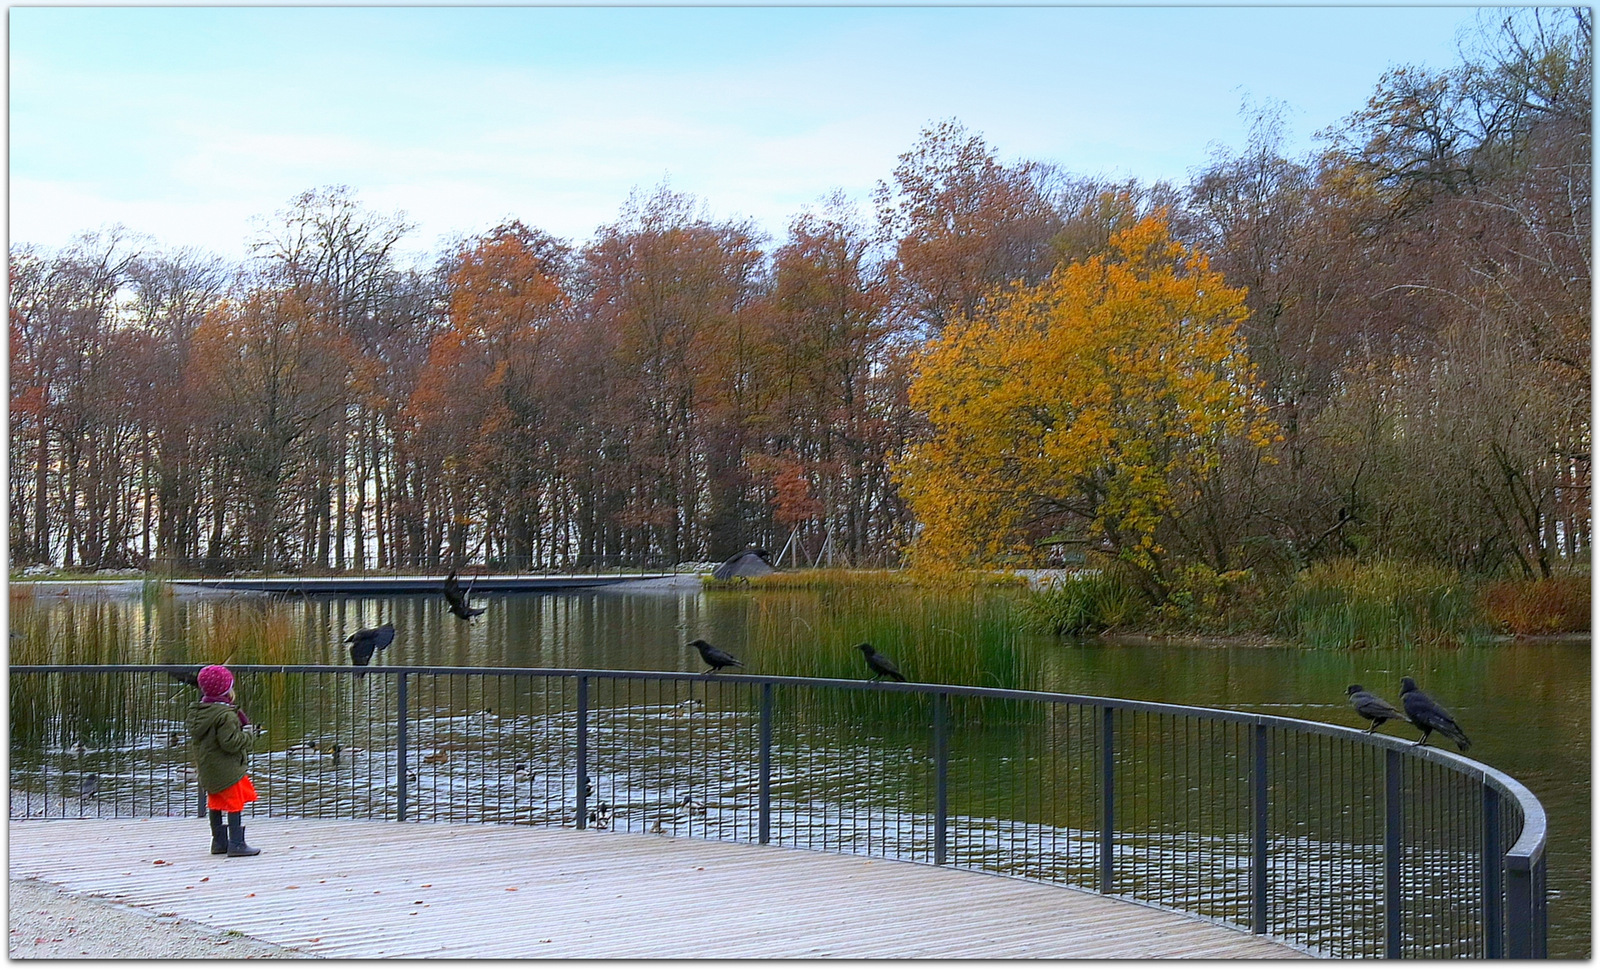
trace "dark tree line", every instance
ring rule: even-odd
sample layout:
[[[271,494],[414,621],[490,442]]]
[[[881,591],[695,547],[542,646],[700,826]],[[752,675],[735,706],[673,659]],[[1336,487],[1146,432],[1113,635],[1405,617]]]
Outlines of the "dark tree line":
[[[1537,575],[1587,553],[1589,541],[1591,30],[1586,11],[1524,11],[1489,29],[1454,71],[1397,70],[1309,157],[1286,157],[1274,113],[1263,111],[1245,148],[1219,154],[1182,186],[1084,180],[1037,160],[1007,164],[979,137],[951,121],[929,128],[875,193],[876,223],[861,223],[841,196],[796,217],[780,242],[666,188],[630,198],[615,221],[579,245],[514,221],[463,243],[429,266],[402,266],[396,252],[410,229],[402,217],[369,211],[343,186],[304,193],[264,224],[242,266],[191,251],[167,252],[120,229],[87,235],[61,250],[11,249],[10,545],[12,562],[109,567],[166,563],[185,570],[431,568],[474,560],[517,570],[720,559],[753,542],[775,551],[795,535],[802,558],[893,565],[916,530],[891,473],[922,424],[906,396],[920,342],[1012,282],[1038,283],[1057,266],[1102,252],[1112,232],[1154,212],[1249,295],[1248,345],[1282,436],[1267,460],[1241,455],[1168,540],[1176,555],[1223,569],[1371,552]]]

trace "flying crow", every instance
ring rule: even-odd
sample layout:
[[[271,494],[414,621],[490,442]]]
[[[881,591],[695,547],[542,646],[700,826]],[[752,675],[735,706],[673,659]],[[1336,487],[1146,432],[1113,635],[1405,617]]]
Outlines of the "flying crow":
[[[704,662],[708,664],[708,670],[704,673],[711,674],[729,666],[744,666],[739,660],[701,639],[696,639],[687,644],[698,650]]]
[[[452,569],[447,576],[444,583],[444,595],[449,604],[449,611],[460,618],[468,620],[484,612],[483,608],[472,609],[469,604],[470,586],[467,593],[462,593],[456,571]]]
[[[861,650],[868,666],[874,673],[873,681],[883,677],[887,677],[895,681],[902,682],[906,680],[892,660],[885,656],[876,652],[875,648],[867,641],[856,645],[856,649]]]
[[[1388,720],[1402,720],[1407,716],[1382,699],[1367,691],[1360,685],[1349,685],[1346,692],[1353,707],[1358,714],[1372,722],[1366,733],[1372,733]]]
[[[353,664],[357,666],[368,666],[375,652],[387,648],[393,641],[396,632],[392,622],[376,628],[358,630],[344,640],[350,644],[349,650]],[[358,672],[357,677],[365,676]]]
[[[1406,716],[1424,734],[1416,744],[1425,744],[1432,732],[1436,730],[1452,739],[1461,751],[1466,751],[1472,743],[1450,714],[1419,689],[1412,678],[1404,677],[1401,684],[1401,697]]]

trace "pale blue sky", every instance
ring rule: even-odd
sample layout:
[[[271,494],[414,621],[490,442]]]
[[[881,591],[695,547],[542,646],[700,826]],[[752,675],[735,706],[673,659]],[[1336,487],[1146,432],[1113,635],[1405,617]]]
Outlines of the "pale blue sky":
[[[1406,63],[1448,68],[1481,7],[772,8],[10,7],[10,240],[56,246],[81,231],[119,222],[168,246],[198,245],[234,258],[242,253],[252,216],[269,215],[302,190],[343,182],[374,210],[404,210],[418,226],[411,248],[429,250],[450,234],[479,232],[511,216],[580,243],[616,216],[630,189],[669,185],[700,197],[716,217],[749,217],[779,237],[793,214],[837,188],[864,203],[927,124],[953,117],[988,139],[1004,159],[1050,160],[1075,173],[1183,181],[1219,145],[1242,145],[1244,101],[1284,101],[1295,149],[1311,148],[1313,133],[1360,108],[1385,69]]]

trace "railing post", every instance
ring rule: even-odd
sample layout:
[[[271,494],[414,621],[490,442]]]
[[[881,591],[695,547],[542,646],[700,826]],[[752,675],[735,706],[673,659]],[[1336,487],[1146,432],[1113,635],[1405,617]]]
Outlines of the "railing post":
[[[937,692],[933,699],[933,713],[935,780],[934,857],[935,865],[944,865],[947,859],[948,839],[948,725],[947,694]]]
[[[1385,814],[1384,891],[1385,927],[1385,957],[1399,959],[1402,955],[1402,905],[1401,864],[1402,842],[1402,756],[1398,750],[1386,748],[1385,775]]]
[[[1547,959],[1548,922],[1547,899],[1547,856],[1541,854],[1533,869],[1532,887],[1533,933],[1532,950],[1535,959]]]
[[[407,819],[408,801],[408,674],[401,672],[398,679],[397,716],[398,720],[397,741],[397,769],[398,773],[397,794],[397,821],[403,822]]]
[[[1514,864],[1521,861],[1526,866],[1526,860],[1514,860],[1508,857],[1506,872],[1506,898],[1507,922],[1506,956],[1511,959],[1530,959],[1534,957],[1533,870]]]
[[[772,685],[768,683],[762,685],[759,729],[758,834],[760,844],[768,844],[770,840],[770,791],[771,769],[772,713]]]
[[[1101,780],[1102,802],[1099,863],[1100,873],[1100,893],[1110,894],[1114,887],[1115,809],[1114,783],[1115,779],[1114,708],[1107,706],[1102,709],[1102,737]]]
[[[1501,805],[1499,793],[1485,782],[1482,786],[1482,832],[1481,853],[1482,875],[1482,920],[1486,958],[1499,959],[1505,957],[1503,929],[1504,903],[1503,897],[1501,842]]]
[[[1268,736],[1265,724],[1256,724],[1253,733],[1253,761],[1251,774],[1253,819],[1251,880],[1252,886],[1252,932],[1264,935],[1268,930]]]
[[[578,829],[585,829],[587,825],[587,791],[589,780],[587,771],[588,677],[579,676],[577,683],[576,783],[577,796],[576,800],[577,810],[575,824]]]

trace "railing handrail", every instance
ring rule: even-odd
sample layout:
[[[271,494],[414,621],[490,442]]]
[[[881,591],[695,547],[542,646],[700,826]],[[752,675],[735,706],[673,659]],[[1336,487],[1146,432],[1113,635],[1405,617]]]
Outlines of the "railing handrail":
[[[1523,830],[1505,857],[1509,866],[1522,872],[1531,869],[1543,857],[1548,841],[1548,820],[1541,802],[1527,787],[1506,773],[1464,755],[1342,725],[1251,712],[1093,695],[976,686],[776,675],[719,673],[708,678],[721,682],[961,696],[1058,703],[1195,717],[1335,737],[1432,761],[1491,786],[1517,803],[1523,814]],[[518,676],[574,678],[585,677],[630,680],[708,680],[707,674],[690,671],[651,671],[592,668],[548,668],[376,665],[360,667],[326,664],[230,664],[235,672],[268,673],[400,674]],[[190,671],[195,664],[65,664],[57,665],[10,665],[11,673],[138,672]]]

